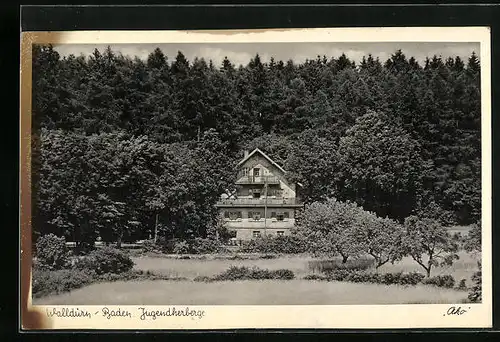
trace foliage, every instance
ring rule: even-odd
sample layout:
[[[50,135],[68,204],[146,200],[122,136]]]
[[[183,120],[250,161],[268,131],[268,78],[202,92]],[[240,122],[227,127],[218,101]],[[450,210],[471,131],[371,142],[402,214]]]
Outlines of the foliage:
[[[34,269],[32,275],[33,282],[32,283],[32,293],[33,297],[40,297],[52,294],[56,294],[73,290],[87,285],[95,281],[96,277],[97,277],[95,273],[89,270],[75,270],[66,269],[54,270]]]
[[[195,254],[208,254],[224,252],[223,246],[220,242],[216,240],[199,238],[194,238],[196,239],[191,240],[189,244],[190,249],[190,253]]]
[[[474,224],[473,224],[465,240],[464,247],[465,250],[470,253],[476,253],[481,252],[481,239],[482,241],[481,223],[479,222]]]
[[[354,234],[354,226],[358,223],[356,219],[356,215],[362,215],[363,211],[354,203],[347,202],[343,203],[334,199],[330,199],[324,202],[314,202],[307,206],[297,223],[297,229],[298,235],[304,238],[308,243],[308,251],[317,256],[323,255],[330,256],[341,255],[345,264],[350,256],[355,256],[360,254],[362,249],[361,243]]]
[[[232,281],[237,280],[260,280],[264,279],[285,280],[289,280],[294,279],[295,275],[294,275],[293,271],[286,269],[270,270],[266,269],[262,269],[255,267],[250,268],[245,266],[240,267],[236,266],[232,266],[224,272],[213,277],[212,279],[218,281],[224,281],[228,280]]]
[[[438,221],[431,219],[420,219],[414,216],[410,216],[405,221],[405,233],[403,236],[401,246],[403,254],[407,254],[425,270],[428,278],[430,276],[432,267],[442,265],[451,265],[454,261],[460,258],[456,253],[458,249],[458,245],[451,237],[446,228],[441,225]],[[427,256],[427,261],[423,260]]]
[[[354,259],[350,259],[345,263],[338,259],[328,260],[314,260],[308,262],[308,269],[314,272],[327,272],[337,270],[358,270],[356,271],[366,270],[374,267],[375,264],[373,259],[369,258],[358,258]]]
[[[173,249],[173,253],[178,254],[185,254],[189,253],[189,246],[187,242],[185,241],[178,241],[180,242],[176,242]]]
[[[115,248],[104,246],[106,247],[97,248],[86,256],[81,257],[74,265],[74,269],[81,270],[91,270],[100,275],[107,273],[113,273],[117,274],[129,271],[134,267],[134,263],[130,257],[124,252]]]
[[[468,289],[466,283],[466,279],[461,279],[457,287],[457,290],[466,290]]]
[[[404,232],[402,226],[397,222],[388,218],[381,218],[374,215],[368,215],[362,224],[355,226],[358,228],[357,232],[358,238],[364,241],[364,251],[369,255],[373,257],[375,262],[375,268],[382,266],[389,262],[393,263],[401,259],[404,255],[400,247]]]
[[[41,130],[40,139],[39,181],[35,201],[37,210],[34,216],[34,227],[43,234],[52,232],[63,235],[79,244],[93,245],[98,235],[106,242],[116,242],[119,248],[122,241],[138,239],[153,232],[158,216],[159,236],[170,238],[206,237],[208,228],[213,225],[217,217],[215,203],[230,181],[230,162],[224,151],[224,145],[215,132],[207,131],[193,146],[163,145],[152,141],[145,137],[131,137],[124,133],[104,133],[87,137],[68,132]]]
[[[370,272],[365,270],[347,269],[336,269],[332,270],[325,271],[325,276],[320,276],[319,279],[324,279],[330,281],[341,281],[361,283],[372,283],[388,285],[416,285],[422,283],[425,277],[423,274],[416,272],[402,273],[404,272],[388,273],[384,273]],[[314,277],[310,278],[314,280]]]
[[[53,234],[47,234],[39,238],[36,243],[36,255],[38,264],[42,267],[52,270],[58,270],[66,266],[68,262],[68,251],[66,245],[66,241],[64,237],[58,237]]]
[[[438,275],[438,276],[427,278],[423,280],[424,285],[425,284],[439,286],[437,287],[453,288],[455,285],[455,279],[450,275]]]
[[[96,282],[130,281],[133,280],[186,280],[186,278],[173,278],[169,276],[148,271],[136,270],[130,270],[120,273],[106,273],[98,274],[90,269],[86,268],[84,269],[70,269],[54,270],[34,269],[33,274],[33,278],[32,293],[35,298],[55,294],[66,292],[86,286]]]
[[[266,62],[256,55],[244,66],[235,66],[227,57],[219,67],[199,57],[190,62],[180,50],[176,56],[167,56],[157,48],[144,60],[121,55],[109,47],[101,51],[97,49],[89,56],[61,56],[53,46],[33,45],[33,226],[35,236],[52,233],[78,243],[78,248],[91,249],[97,236],[108,242],[132,241],[147,238],[158,228],[158,239],[189,239],[210,237],[217,225],[215,202],[230,186],[233,180],[232,168],[242,148],[262,147],[288,170],[290,179],[302,183],[301,192],[306,203],[321,201],[334,195],[343,201],[355,202],[378,215],[400,221],[412,212],[423,218],[433,204],[442,212],[439,219],[458,224],[470,224],[481,218],[481,71],[479,57],[473,53],[467,60],[452,56],[447,60],[431,55],[421,65],[398,49],[385,62],[366,55],[358,66],[345,55],[320,57],[302,62],[270,60]]]
[[[473,276],[472,277],[473,285],[469,291],[468,298],[471,302],[475,303],[483,301],[482,300],[482,278],[481,263],[478,263],[479,271],[475,272]]]
[[[370,112],[357,119],[355,123],[339,141],[338,155],[341,177],[341,185],[339,189],[343,198],[352,198],[367,210],[376,212],[380,217],[388,216],[398,219],[406,217],[417,206],[419,193],[421,193],[422,182],[421,178],[423,162],[420,155],[420,145],[402,127],[397,121],[384,112]]]
[[[240,252],[249,253],[272,253],[295,254],[304,253],[307,248],[307,244],[301,237],[294,235],[289,236],[266,236],[253,239],[248,241],[244,241],[241,246],[239,250]]]
[[[324,136],[318,135],[318,131],[309,129],[299,134],[294,143],[289,150],[289,154],[285,164],[286,170],[290,170],[288,177],[290,181],[299,182],[304,186],[301,189],[301,196],[303,201],[307,203],[323,200],[332,195],[336,189],[337,173],[338,169],[337,152],[337,145],[330,135]]]

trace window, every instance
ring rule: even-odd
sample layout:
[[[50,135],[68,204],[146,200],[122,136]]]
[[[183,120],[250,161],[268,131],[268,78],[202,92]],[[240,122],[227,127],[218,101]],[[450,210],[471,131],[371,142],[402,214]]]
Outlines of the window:
[[[277,213],[276,217],[278,221],[283,221],[284,219],[284,213],[282,212],[278,213]]]
[[[284,231],[277,231],[277,236],[284,236]]]
[[[284,212],[283,215],[285,219],[288,219],[289,217],[289,212]]]
[[[271,218],[276,218],[276,212],[271,212]]]
[[[253,173],[255,177],[259,177],[260,175],[260,168],[254,168],[254,172]]]
[[[261,216],[261,213],[259,212],[249,212],[249,220],[250,218],[256,221],[260,220]]]
[[[251,191],[254,198],[260,198],[261,196],[261,189],[255,189],[251,190]]]
[[[240,211],[236,212],[230,212],[229,215],[229,219],[232,220],[236,220],[241,219],[242,216]]]
[[[261,232],[259,231],[253,231],[253,237],[256,238],[260,237],[261,236]]]
[[[237,233],[236,230],[229,230],[228,233],[229,233],[229,237],[231,238],[235,238],[237,237]]]
[[[229,219],[230,218],[230,214],[229,211],[224,211],[224,218]]]
[[[243,167],[243,174],[244,176],[248,176],[249,172],[249,170],[246,166],[244,169]]]

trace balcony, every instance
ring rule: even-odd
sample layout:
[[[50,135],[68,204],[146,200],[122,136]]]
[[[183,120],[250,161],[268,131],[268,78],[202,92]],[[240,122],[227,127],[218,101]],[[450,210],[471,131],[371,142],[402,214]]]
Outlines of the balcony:
[[[219,207],[265,207],[263,206],[272,207],[302,207],[303,203],[299,199],[295,198],[283,198],[279,199],[273,198],[257,198],[241,198],[237,199],[222,199],[218,201],[216,205]]]
[[[236,184],[280,184],[279,179],[275,176],[254,176],[249,175],[245,176],[239,176],[242,178],[239,178],[236,182]]]

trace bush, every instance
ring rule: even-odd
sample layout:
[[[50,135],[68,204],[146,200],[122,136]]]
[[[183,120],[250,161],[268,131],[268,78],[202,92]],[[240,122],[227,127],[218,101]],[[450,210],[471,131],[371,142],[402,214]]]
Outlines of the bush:
[[[360,271],[351,271],[344,279],[344,281],[359,283],[380,283],[381,279],[380,275],[379,274]]]
[[[423,274],[417,272],[403,273],[402,272],[381,274],[373,272],[369,272],[361,270],[339,269],[326,272],[326,277],[318,276],[317,277],[310,276],[310,280],[321,279],[325,279],[331,281],[345,281],[359,283],[370,283],[390,285],[416,285],[422,282],[425,277]]]
[[[186,241],[180,241],[175,243],[174,242],[173,253],[178,254],[188,254],[189,252],[189,247]]]
[[[411,273],[402,274],[400,277],[400,285],[416,285],[422,282],[425,277],[426,276],[418,272],[409,272]]]
[[[274,259],[278,256],[271,254],[266,254],[259,257],[262,259]]]
[[[197,282],[209,282],[213,281],[213,279],[207,276],[198,276],[193,279],[193,280]]]
[[[195,239],[183,241],[177,241],[173,242],[173,246],[172,251],[175,254],[207,254],[220,253],[227,252],[220,241],[211,239],[203,238],[195,238]],[[169,248],[169,242],[165,246],[164,250]]]
[[[295,278],[294,272],[288,269],[279,269],[271,272],[274,279],[286,280],[290,280]]]
[[[245,266],[240,267],[232,266],[222,273],[212,278],[212,280],[216,280],[221,281],[228,280],[232,281],[237,280],[261,280],[265,279],[286,280],[294,279],[295,276],[292,270],[284,269],[274,270],[262,269],[255,267],[250,268]]]
[[[38,260],[38,265],[43,268],[50,270],[58,270],[63,268],[68,265],[68,259],[69,255],[68,250],[66,246],[66,242],[64,237],[58,237],[53,234],[48,234],[40,237],[36,244],[36,256]]]
[[[473,285],[470,290],[468,295],[468,299],[472,302],[474,303],[481,302],[482,300],[482,275],[481,271],[477,271],[472,277]]]
[[[361,271],[373,268],[375,264],[375,260],[372,258],[359,258],[355,259],[349,260],[345,263],[338,259],[328,260],[314,260],[308,262],[308,268],[314,272],[318,271],[321,272],[328,272],[338,270],[342,270]]]
[[[144,240],[142,244],[142,251],[145,252],[158,252],[162,251],[161,247],[162,246],[157,243],[155,244],[154,240]]]
[[[432,285],[440,287],[449,288],[453,288],[455,284],[455,279],[450,275],[440,275],[433,277],[425,279],[421,282],[428,285]]]
[[[129,271],[134,267],[134,263],[130,257],[124,252],[115,248],[106,246],[92,251],[92,252],[76,261],[74,267],[76,269],[83,270],[87,269],[93,271],[99,275],[107,273],[113,273],[117,274]]]
[[[338,269],[334,270],[325,272],[327,279],[331,281],[343,281],[349,276],[352,271],[350,271],[346,269]]]
[[[304,280],[320,280],[322,281],[329,280],[328,277],[316,274],[310,274],[303,277]]]
[[[34,269],[32,275],[33,282],[32,283],[32,291],[33,297],[40,297],[52,294],[58,294],[82,287],[96,281],[97,275],[92,270],[67,270],[69,269],[56,270]]]
[[[239,250],[240,252],[249,253],[270,253],[293,254],[305,253],[307,250],[307,245],[304,239],[297,236],[291,235],[293,236],[276,236],[278,237],[270,236],[262,237],[247,241],[244,241],[242,245]]]
[[[196,238],[196,239],[188,241],[189,253],[196,254],[206,254],[219,253],[226,252],[225,248],[222,246],[221,242],[216,240],[204,238]]]
[[[458,286],[457,285],[457,290],[459,290],[464,291],[468,289],[466,283],[466,279],[461,279]]]

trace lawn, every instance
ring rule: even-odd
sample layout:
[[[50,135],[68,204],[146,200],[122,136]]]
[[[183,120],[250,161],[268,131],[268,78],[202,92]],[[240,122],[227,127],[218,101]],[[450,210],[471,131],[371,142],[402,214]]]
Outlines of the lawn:
[[[190,281],[135,281],[94,284],[71,292],[55,296],[51,296],[34,300],[34,305],[99,305],[105,303],[111,305],[287,305],[336,305],[359,304],[398,304],[455,303],[463,301],[468,295],[464,292],[421,285],[408,287],[392,285],[390,286],[336,282],[309,281],[297,279],[289,281],[245,281],[202,283]]]
[[[34,299],[34,304],[107,304],[152,305],[183,304],[196,305],[254,305],[301,304],[308,305],[331,304],[339,305],[346,304],[400,304],[423,303],[456,303],[467,299],[467,292],[422,285],[405,287],[405,286],[313,281],[300,279],[311,272],[308,267],[308,262],[313,258],[302,256],[285,256],[273,259],[241,260],[213,259],[186,259],[151,257],[134,257],[135,269],[147,270],[175,277],[184,277],[190,280],[174,281],[155,280],[103,283],[95,284],[63,294]],[[191,281],[198,276],[213,276],[233,266],[255,266],[266,269],[290,269],[295,273],[296,279],[288,281],[266,280],[204,283]],[[458,283],[464,277],[470,285],[470,278],[477,268],[476,260],[465,253],[460,253],[460,259],[453,266],[434,269],[432,275],[447,274],[453,275]],[[424,271],[408,257],[400,262],[394,265],[389,264],[381,267],[380,272],[417,271]]]

